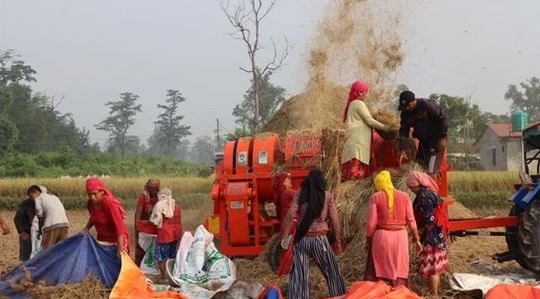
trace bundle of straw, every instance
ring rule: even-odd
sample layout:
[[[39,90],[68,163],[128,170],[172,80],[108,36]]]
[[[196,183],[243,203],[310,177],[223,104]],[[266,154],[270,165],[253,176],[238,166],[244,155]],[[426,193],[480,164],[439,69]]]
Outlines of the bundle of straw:
[[[365,245],[365,227],[367,212],[367,207],[370,196],[376,192],[371,178],[366,178],[362,180],[346,182],[337,186],[334,194],[342,227],[342,237],[344,242],[348,243],[344,252],[339,258],[340,269],[347,280],[351,281],[360,280],[363,276],[367,256],[364,251]],[[406,179],[409,173],[415,170],[422,170],[421,165],[414,164],[407,164],[397,171],[391,171],[393,184],[396,189],[406,192],[414,199],[413,195],[406,185]]]

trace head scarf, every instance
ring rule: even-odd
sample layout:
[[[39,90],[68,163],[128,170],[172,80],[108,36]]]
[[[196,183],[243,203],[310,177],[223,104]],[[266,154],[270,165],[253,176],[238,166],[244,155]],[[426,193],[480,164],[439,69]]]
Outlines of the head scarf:
[[[408,176],[406,180],[406,183],[408,187],[416,187],[421,186],[426,188],[436,193],[438,193],[438,186],[431,176],[423,172],[417,171],[412,171]]]
[[[320,216],[323,209],[325,200],[326,183],[322,171],[318,169],[313,169],[306,178],[302,182],[298,200],[299,206],[307,205],[305,212],[298,226],[296,237],[298,240],[305,236],[313,222]]]
[[[367,83],[366,83],[362,81],[357,81],[352,84],[352,85],[350,89],[348,100],[345,107],[343,115],[343,121],[346,122],[348,114],[349,107],[351,102],[358,98],[359,94],[362,92],[368,91],[369,87],[368,87]]]
[[[175,207],[176,205],[175,200],[172,195],[172,191],[168,188],[164,188],[159,191],[158,196],[159,201],[156,204],[153,209],[149,220],[159,228],[163,227],[162,226],[163,220],[163,216],[167,218],[172,218],[174,215]]]
[[[86,188],[87,192],[96,191],[102,191],[104,197],[110,199],[119,209],[123,219],[125,219],[126,214],[122,204],[114,195],[113,193],[106,188],[104,183],[100,178],[96,177],[91,177],[86,180]]]
[[[158,190],[160,189],[160,181],[159,179],[151,178],[146,182],[144,189],[147,191],[149,187],[152,187]]]
[[[388,213],[390,217],[395,217],[395,189],[392,183],[390,174],[388,170],[383,170],[376,175],[374,181],[375,186],[377,191],[383,191],[386,193],[387,197]]]

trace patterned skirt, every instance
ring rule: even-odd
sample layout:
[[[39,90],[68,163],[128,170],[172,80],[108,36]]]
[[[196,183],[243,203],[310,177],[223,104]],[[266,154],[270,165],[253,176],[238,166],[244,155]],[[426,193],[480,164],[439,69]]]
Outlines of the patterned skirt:
[[[345,182],[351,180],[360,180],[365,177],[370,175],[369,170],[369,166],[364,164],[357,159],[353,158],[340,166],[341,176],[341,182]]]
[[[419,255],[419,261],[420,265],[419,270],[421,275],[426,276],[434,275],[442,273],[448,266],[448,254],[446,248],[435,247],[428,245],[423,245],[422,250]]]

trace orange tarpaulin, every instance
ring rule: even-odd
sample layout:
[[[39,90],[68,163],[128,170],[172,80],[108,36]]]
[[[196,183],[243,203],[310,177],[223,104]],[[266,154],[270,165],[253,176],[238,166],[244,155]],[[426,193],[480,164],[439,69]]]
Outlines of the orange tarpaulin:
[[[405,287],[400,286],[393,288],[381,281],[376,282],[364,281],[353,283],[348,292],[343,296],[334,297],[329,299],[419,299],[424,298],[417,295]]]
[[[153,291],[151,287],[147,285],[146,279],[144,274],[127,254],[122,254],[121,259],[121,268],[119,276],[113,288],[109,297],[111,299],[131,299],[140,298],[144,299],[157,298],[180,299],[189,299],[176,292],[169,291],[157,292]]]
[[[534,287],[529,285],[511,284],[499,284],[489,290],[485,297],[487,299],[497,299],[501,298],[510,299],[529,299],[540,298],[540,288]]]

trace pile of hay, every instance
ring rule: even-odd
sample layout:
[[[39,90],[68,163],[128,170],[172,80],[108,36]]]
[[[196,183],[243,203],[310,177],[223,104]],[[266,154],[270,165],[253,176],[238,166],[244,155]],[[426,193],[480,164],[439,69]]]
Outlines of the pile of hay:
[[[29,270],[25,270],[21,281],[17,283],[12,283],[11,288],[18,293],[22,293],[32,298],[43,299],[69,299],[73,298],[90,299],[105,299],[109,297],[110,290],[104,288],[104,287],[99,280],[92,276],[86,277],[82,282],[73,284],[62,284],[54,286],[48,286],[43,280],[36,283],[32,283],[31,274]]]
[[[404,27],[400,24],[401,4],[387,0],[341,0],[329,3],[324,16],[319,25],[308,60],[308,83],[304,92],[289,99],[269,121],[263,130],[283,134],[290,130],[305,129],[344,128],[343,117],[343,109],[348,97],[349,85],[356,80],[363,80],[369,84],[370,90],[366,102],[371,111],[375,111],[394,102],[395,81],[397,72],[403,61],[403,54],[401,48],[401,32]]]
[[[372,194],[376,192],[371,178],[367,178],[362,180],[354,182],[352,181],[339,184],[334,191],[335,198],[342,228],[342,237],[344,242],[348,244],[343,254],[339,256],[340,269],[345,278],[349,281],[354,281],[362,279],[365,267],[366,255],[364,250],[365,246],[365,225],[367,213],[367,205]],[[398,171],[391,171],[392,175],[392,180],[395,188],[407,192],[414,199],[413,195],[407,187],[405,183],[406,178],[411,171],[422,169],[420,165],[414,164],[409,164],[404,166]]]

